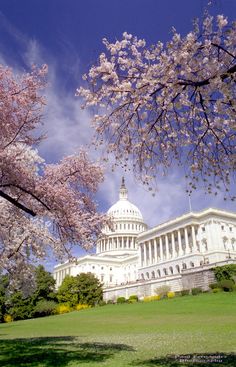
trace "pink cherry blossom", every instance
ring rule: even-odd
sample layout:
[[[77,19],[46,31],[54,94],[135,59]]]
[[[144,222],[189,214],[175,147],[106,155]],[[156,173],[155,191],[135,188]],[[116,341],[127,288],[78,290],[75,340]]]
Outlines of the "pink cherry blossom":
[[[122,40],[111,43],[106,39],[102,40],[107,51],[101,54],[97,65],[92,66],[87,75],[83,76],[88,85],[77,89],[77,95],[84,99],[84,107],[97,106],[97,112],[93,119],[99,142],[107,141],[108,145],[107,151],[115,153],[116,161],[126,167],[127,159],[132,158],[135,174],[145,183],[161,174],[165,173],[176,164],[184,166],[190,186],[190,192],[203,182],[208,193],[223,189],[228,191],[232,177],[236,167],[236,137],[235,133],[236,97],[236,21],[229,25],[227,19],[220,14],[215,21],[210,15],[206,15],[200,27],[198,20],[194,24],[194,29],[183,38],[174,28],[172,37],[166,45],[160,42],[148,47],[145,41],[124,32]]]
[[[16,76],[11,69],[0,65],[0,126],[1,130],[0,145],[0,267],[16,275],[19,271],[23,272],[30,268],[31,263],[46,257],[48,250],[61,260],[65,255],[71,259],[71,247],[78,244],[85,249],[91,249],[104,224],[109,222],[105,216],[97,212],[94,200],[94,194],[103,179],[103,173],[100,165],[90,161],[86,152],[81,150],[75,155],[66,157],[56,164],[47,164],[38,154],[36,146],[43,138],[36,130],[42,120],[42,109],[45,103],[42,93],[46,86],[47,67],[43,66],[40,70],[34,67],[31,73]]]

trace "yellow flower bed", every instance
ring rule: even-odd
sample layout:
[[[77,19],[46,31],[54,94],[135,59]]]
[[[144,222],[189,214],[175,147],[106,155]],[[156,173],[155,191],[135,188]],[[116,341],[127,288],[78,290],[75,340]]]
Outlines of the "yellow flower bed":
[[[85,309],[91,308],[91,306],[87,304],[77,304],[75,308],[78,312],[79,311]]]
[[[146,302],[156,301],[161,299],[162,298],[158,295],[154,295],[156,296],[150,296],[144,297],[143,301]]]
[[[71,311],[71,307],[65,304],[59,304],[56,309],[56,312],[54,313],[58,314],[62,314],[67,313]]]
[[[7,314],[5,315],[4,316],[4,322],[7,323],[12,322],[13,321],[13,317],[11,315]]]
[[[175,292],[171,291],[170,290],[167,294],[167,297],[170,298],[174,298],[175,296]]]

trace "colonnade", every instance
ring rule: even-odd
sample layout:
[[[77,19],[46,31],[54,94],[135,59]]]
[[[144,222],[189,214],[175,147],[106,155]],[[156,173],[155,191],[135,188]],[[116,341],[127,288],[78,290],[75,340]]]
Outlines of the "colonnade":
[[[54,272],[54,277],[56,281],[56,284],[57,286],[61,284],[66,275],[70,275],[70,267],[67,267],[69,268],[59,270]]]
[[[141,267],[147,266],[170,259],[177,258],[189,253],[195,252],[200,250],[197,244],[196,237],[196,229],[194,225],[182,228],[173,231],[153,238],[140,244]]]
[[[100,239],[97,244],[97,253],[99,253],[113,250],[126,249],[136,249],[136,236],[112,236],[114,237],[109,237]]]

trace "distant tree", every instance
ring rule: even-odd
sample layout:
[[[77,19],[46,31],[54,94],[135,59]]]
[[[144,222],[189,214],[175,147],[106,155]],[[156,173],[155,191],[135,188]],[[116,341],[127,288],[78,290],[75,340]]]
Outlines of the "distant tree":
[[[46,164],[39,155],[35,147],[45,136],[39,134],[39,128],[42,121],[42,109],[45,103],[45,98],[41,95],[46,85],[47,66],[43,66],[41,69],[33,68],[32,72],[19,75],[15,75],[10,68],[0,65],[0,100],[1,104],[0,115],[0,256],[0,266],[17,277],[19,273],[24,274],[25,268],[30,270],[28,264],[35,259],[43,259],[46,255],[49,246],[56,257],[70,256],[70,249],[73,244],[77,244],[86,249],[94,245],[95,240],[105,222],[105,216],[97,213],[93,195],[103,178],[103,174],[100,165],[90,161],[86,152],[81,150],[76,154],[64,158],[57,164]]]
[[[6,307],[8,290],[9,282],[9,277],[0,273],[0,322],[3,322],[4,318],[4,314],[6,313]]]
[[[39,265],[35,270],[35,288],[31,298],[33,298],[35,303],[42,300],[51,300],[55,299],[56,296],[55,291],[55,281],[51,273],[45,270],[43,266]]]
[[[63,280],[61,285],[58,290],[57,294],[57,298],[60,303],[67,303],[71,306],[75,306],[78,302],[78,292],[79,292],[76,280],[76,277],[71,276],[67,275]]]
[[[103,298],[103,292],[102,285],[95,275],[91,273],[82,273],[76,276],[79,291],[78,302],[82,304],[87,304],[93,306],[99,303]]]
[[[22,320],[27,319],[32,317],[32,315],[34,308],[33,303],[31,297],[25,297],[23,293],[20,291],[14,291],[16,292],[12,293],[8,300],[7,305],[7,313],[11,315],[14,320]]]
[[[98,303],[102,300],[103,296],[102,286],[98,279],[91,273],[81,273],[75,277],[71,276],[66,276],[63,281],[60,287],[59,287],[57,296],[59,302],[64,302],[74,306],[79,303],[82,304],[87,304],[93,306]]]
[[[156,178],[158,173],[165,173],[176,163],[185,167],[190,186],[190,192],[198,186],[200,181],[204,183],[207,192],[216,194],[219,189],[229,190],[231,180],[236,168],[236,26],[236,22],[229,24],[224,15],[218,15],[215,23],[212,16],[206,14],[200,27],[197,20],[192,31],[183,38],[174,28],[171,40],[165,45],[161,42],[148,47],[145,41],[125,32],[122,40],[111,43],[103,39],[107,52],[101,54],[97,65],[93,66],[84,78],[88,83],[88,87],[82,87],[77,90],[77,95],[83,97],[85,101],[84,107],[97,106],[98,113],[93,117],[99,145],[105,140],[108,142],[107,153],[114,152],[117,162],[126,167],[128,158],[132,159],[135,173],[145,183],[149,184],[150,178]]]

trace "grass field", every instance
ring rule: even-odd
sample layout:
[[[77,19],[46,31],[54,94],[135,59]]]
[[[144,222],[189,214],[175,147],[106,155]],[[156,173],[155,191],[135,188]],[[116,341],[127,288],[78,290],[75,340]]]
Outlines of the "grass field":
[[[117,366],[152,366],[175,367],[185,366],[192,367],[208,366],[213,367],[218,366],[236,367],[236,309],[236,292],[231,293],[203,294],[196,296],[177,297],[173,299],[144,303],[117,305],[110,305],[67,314],[10,323],[0,325],[0,367],[24,367],[29,366],[46,367],[83,366],[81,367],[104,366],[112,367]]]

